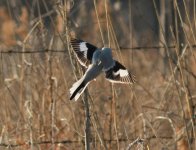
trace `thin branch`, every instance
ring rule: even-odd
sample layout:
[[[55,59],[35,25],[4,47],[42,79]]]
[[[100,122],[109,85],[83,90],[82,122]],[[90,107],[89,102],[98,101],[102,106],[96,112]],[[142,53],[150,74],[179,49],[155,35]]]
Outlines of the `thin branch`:
[[[85,115],[86,119],[85,124],[85,150],[90,150],[90,142],[91,138],[89,137],[91,137],[90,122],[90,117],[89,104],[88,97],[88,93],[87,88],[84,92],[84,97],[85,111]]]

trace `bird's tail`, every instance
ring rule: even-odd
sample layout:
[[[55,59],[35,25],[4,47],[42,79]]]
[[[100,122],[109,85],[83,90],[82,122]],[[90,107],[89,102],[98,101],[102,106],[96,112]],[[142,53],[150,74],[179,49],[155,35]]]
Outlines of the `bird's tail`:
[[[70,96],[71,94],[70,99],[71,101],[74,97],[76,102],[80,96],[84,91],[88,84],[89,83],[85,83],[84,79],[82,77],[81,79],[74,83],[70,89]]]

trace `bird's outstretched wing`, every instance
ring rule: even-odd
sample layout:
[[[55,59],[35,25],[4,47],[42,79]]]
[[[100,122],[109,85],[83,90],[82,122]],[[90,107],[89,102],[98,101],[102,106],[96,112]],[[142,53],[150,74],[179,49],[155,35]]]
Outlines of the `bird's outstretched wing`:
[[[85,67],[88,68],[88,65],[91,64],[93,55],[93,53],[97,50],[99,49],[95,46],[89,43],[82,40],[77,39],[73,39],[73,37],[70,42],[73,48],[74,52],[76,55],[76,57],[80,64]]]
[[[119,61],[113,60],[115,61],[114,66],[109,69],[110,70],[105,71],[106,75],[106,79],[113,83],[117,83],[130,84],[135,83],[135,76],[130,73],[123,65],[118,62]]]

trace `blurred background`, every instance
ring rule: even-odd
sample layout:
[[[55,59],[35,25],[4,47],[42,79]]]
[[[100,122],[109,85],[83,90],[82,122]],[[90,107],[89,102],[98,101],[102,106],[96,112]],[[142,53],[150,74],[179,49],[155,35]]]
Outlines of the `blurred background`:
[[[46,150],[44,149],[65,150],[85,149],[86,145],[85,139],[86,119],[86,108],[85,101],[89,102],[90,123],[88,135],[91,149],[108,149],[167,150],[196,150],[196,135],[195,124],[196,112],[195,108],[196,104],[196,0],[129,0],[125,1],[115,0],[30,0],[0,0],[0,98],[1,102],[0,109],[0,149],[22,150],[31,149]],[[103,74],[89,84],[88,89],[78,101],[69,101],[69,88],[82,76],[84,69],[77,62],[69,42],[71,37],[81,39],[99,47],[107,46],[112,48],[113,57],[121,62],[136,76],[137,83],[132,86],[117,84],[113,85],[106,80]]]

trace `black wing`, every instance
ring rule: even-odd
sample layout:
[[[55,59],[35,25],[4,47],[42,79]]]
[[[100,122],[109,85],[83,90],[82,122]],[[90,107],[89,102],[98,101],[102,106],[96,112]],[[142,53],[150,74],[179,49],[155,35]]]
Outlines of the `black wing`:
[[[74,52],[76,55],[76,57],[81,65],[86,67],[87,69],[88,65],[92,62],[93,53],[97,50],[97,47],[82,40],[76,39],[71,39],[71,42],[70,42],[73,48]]]
[[[110,81],[110,82],[117,83],[121,83],[126,84],[135,83],[135,76],[130,73],[124,66],[117,61],[115,59],[115,65],[111,68],[109,70],[105,71],[106,75],[106,79]]]

